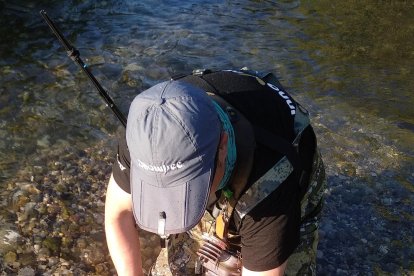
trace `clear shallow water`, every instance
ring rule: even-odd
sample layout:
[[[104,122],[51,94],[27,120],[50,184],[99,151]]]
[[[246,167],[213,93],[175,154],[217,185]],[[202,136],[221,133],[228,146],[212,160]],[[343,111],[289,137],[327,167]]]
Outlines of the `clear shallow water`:
[[[207,3],[196,1],[143,1],[139,3],[124,1],[104,1],[98,4],[92,1],[38,2],[17,1],[13,4],[1,2],[0,35],[0,187],[13,186],[13,178],[39,162],[39,156],[48,156],[49,149],[63,144],[80,150],[103,141],[107,151],[113,151],[115,136],[122,128],[86,78],[66,55],[38,13],[44,7],[72,43],[78,47],[84,60],[92,66],[95,75],[126,114],[129,103],[136,93],[175,73],[187,73],[196,68],[239,68],[245,66],[260,70],[271,70],[277,74],[287,90],[310,110],[327,167],[329,184],[326,198],[327,202],[321,226],[318,270],[320,274],[404,274],[414,270],[413,212],[414,178],[413,172],[414,114],[413,78],[414,60],[414,7],[410,2],[384,3],[365,1],[349,4],[338,1],[214,1]]]

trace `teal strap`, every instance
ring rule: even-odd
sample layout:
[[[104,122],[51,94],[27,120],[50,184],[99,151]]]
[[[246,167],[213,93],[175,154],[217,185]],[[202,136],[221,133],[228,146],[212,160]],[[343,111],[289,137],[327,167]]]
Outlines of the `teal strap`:
[[[217,189],[218,190],[225,188],[230,178],[235,165],[236,159],[236,152],[235,137],[233,128],[229,118],[227,114],[220,106],[220,105],[213,100],[214,105],[218,114],[224,130],[228,134],[227,154],[225,168],[225,172],[223,177]]]

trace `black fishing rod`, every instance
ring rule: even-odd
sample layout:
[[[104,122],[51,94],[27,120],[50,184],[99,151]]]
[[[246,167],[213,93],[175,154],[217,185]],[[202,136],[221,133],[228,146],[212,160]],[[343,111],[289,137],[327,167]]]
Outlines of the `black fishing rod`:
[[[53,21],[52,21],[44,10],[41,10],[40,13],[44,19],[58,39],[65,49],[69,57],[81,67],[82,71],[86,73],[86,74],[93,83],[106,103],[112,110],[125,128],[126,126],[126,118],[124,115],[115,104],[109,95],[99,83],[90,71],[88,66],[84,63],[80,57],[80,52],[68,42],[62,34],[57,28]]]

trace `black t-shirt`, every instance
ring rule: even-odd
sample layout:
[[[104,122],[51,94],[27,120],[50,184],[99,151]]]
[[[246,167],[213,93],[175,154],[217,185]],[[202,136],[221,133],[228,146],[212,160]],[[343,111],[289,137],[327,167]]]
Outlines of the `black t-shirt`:
[[[241,238],[241,252],[243,259],[243,264],[247,269],[255,271],[266,271],[279,266],[284,263],[297,246],[299,242],[300,216],[300,195],[299,184],[292,173],[278,188],[248,213],[239,224],[240,219],[235,211],[230,222],[230,231],[237,231]],[[238,97],[249,97],[251,104],[259,102],[261,108],[257,109],[257,113],[266,113],[266,108],[272,108],[272,118],[263,124],[269,129],[269,124],[272,132],[290,141],[294,140],[293,123],[293,117],[286,102],[286,97],[271,97],[271,101],[260,102],[266,93],[276,93],[270,87],[265,88],[253,78],[236,73],[220,71],[203,76],[206,81],[191,77],[181,79],[180,81],[187,81],[208,91],[215,90],[223,91],[228,94],[225,98],[229,103],[235,102]],[[266,172],[280,159],[282,155],[258,144],[255,150],[252,170],[247,186],[251,185]],[[130,166],[130,157],[125,138],[119,140],[117,158],[113,168],[114,179],[123,190],[130,193],[130,182],[129,178]],[[315,144],[312,127],[308,127],[303,133],[300,146],[300,154],[304,168],[310,170]],[[251,110],[252,106],[245,106],[246,110]],[[235,229],[235,225],[241,225],[239,229]],[[252,114],[257,116],[261,114]]]

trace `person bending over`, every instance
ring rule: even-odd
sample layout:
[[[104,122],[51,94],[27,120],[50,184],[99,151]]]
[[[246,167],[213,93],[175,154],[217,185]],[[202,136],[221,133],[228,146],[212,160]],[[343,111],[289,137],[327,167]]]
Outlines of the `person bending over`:
[[[125,136],[119,141],[117,157],[107,189],[105,212],[105,227],[107,242],[114,265],[119,275],[143,275],[139,236],[136,227],[159,235],[163,244],[160,254],[150,271],[151,275],[292,275],[302,274],[314,275],[316,270],[316,248],[318,241],[318,222],[323,202],[323,191],[326,182],[324,168],[317,146],[315,135],[308,118],[308,112],[287,93],[273,74],[242,69],[217,71],[205,70],[196,70],[190,75],[177,77],[158,84],[138,94],[130,105]]]

